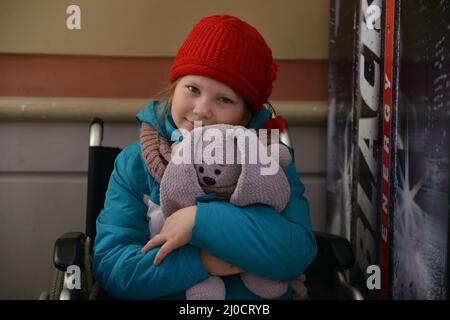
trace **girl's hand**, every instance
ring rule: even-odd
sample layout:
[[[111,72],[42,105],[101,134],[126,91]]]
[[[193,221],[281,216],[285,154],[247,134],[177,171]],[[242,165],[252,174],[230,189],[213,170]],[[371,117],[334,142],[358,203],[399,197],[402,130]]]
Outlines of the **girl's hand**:
[[[153,263],[156,265],[160,264],[164,257],[172,251],[188,243],[191,236],[192,230],[194,224],[197,206],[191,206],[189,207],[183,208],[175,212],[166,219],[160,233],[151,239],[141,250],[142,253],[146,253],[151,249],[160,245],[162,245],[154,259]]]
[[[202,263],[209,274],[215,276],[224,276],[236,274],[243,272],[239,267],[234,266],[229,263],[219,259],[205,251],[206,250],[201,250],[200,255]]]

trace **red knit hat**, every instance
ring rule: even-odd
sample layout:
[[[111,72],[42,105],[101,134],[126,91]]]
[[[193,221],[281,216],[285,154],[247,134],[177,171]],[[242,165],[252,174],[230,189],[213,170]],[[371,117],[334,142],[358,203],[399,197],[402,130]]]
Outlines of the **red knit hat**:
[[[195,25],[179,50],[175,58],[169,73],[169,79],[172,83],[179,77],[187,75],[200,75],[210,77],[227,85],[243,96],[253,111],[258,112],[271,94],[273,81],[276,79],[277,65],[273,60],[271,49],[257,30],[245,22],[235,17],[228,15],[216,15],[203,18]]]

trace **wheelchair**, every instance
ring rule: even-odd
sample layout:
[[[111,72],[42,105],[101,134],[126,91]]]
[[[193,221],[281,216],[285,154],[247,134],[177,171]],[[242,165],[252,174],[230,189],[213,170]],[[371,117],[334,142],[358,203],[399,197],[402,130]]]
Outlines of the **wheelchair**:
[[[114,299],[105,292],[92,276],[91,267],[92,251],[96,233],[96,219],[103,207],[107,188],[117,155],[121,152],[121,148],[102,146],[103,134],[103,120],[95,117],[90,124],[90,133],[88,171],[86,220],[85,232],[68,232],[59,237],[54,244],[53,258],[54,272],[53,282],[50,291],[43,291],[38,300],[105,300]],[[351,246],[347,239],[331,234],[320,232],[315,232],[318,249],[316,257],[301,277],[300,295],[297,293],[297,299],[330,300],[363,300],[363,295],[346,281],[345,272],[353,266],[355,261]],[[80,282],[78,286],[73,284],[72,274],[69,269],[74,270],[74,265],[80,274]],[[288,133],[283,131],[281,139],[290,146]]]

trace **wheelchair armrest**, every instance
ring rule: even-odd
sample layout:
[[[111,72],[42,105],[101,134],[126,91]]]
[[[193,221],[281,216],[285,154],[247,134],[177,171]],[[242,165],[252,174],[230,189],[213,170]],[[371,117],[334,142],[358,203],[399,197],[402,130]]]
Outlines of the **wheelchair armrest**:
[[[315,232],[316,240],[317,244],[320,249],[320,253],[328,255],[331,258],[330,262],[332,262],[334,267],[339,270],[346,270],[350,268],[354,265],[355,261],[352,248],[348,240],[342,237],[326,233],[320,232]]]
[[[61,271],[66,272],[68,266],[73,265],[81,266],[83,262],[83,241],[85,237],[84,233],[78,232],[68,232],[59,237],[56,242],[54,248],[54,254],[53,261],[54,265],[57,269]]]
[[[341,272],[352,267],[355,261],[351,245],[347,239],[330,234],[319,232],[315,232],[315,234],[318,250],[317,254],[315,258],[305,271],[306,279],[306,285],[309,294],[312,299],[357,299],[358,297],[354,292],[354,288],[347,284]]]

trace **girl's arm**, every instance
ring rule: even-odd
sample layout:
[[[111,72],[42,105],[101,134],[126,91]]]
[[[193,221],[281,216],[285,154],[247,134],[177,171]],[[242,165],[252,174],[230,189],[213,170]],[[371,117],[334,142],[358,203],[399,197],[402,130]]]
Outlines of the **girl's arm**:
[[[108,293],[114,297],[126,299],[151,299],[182,291],[205,279],[209,276],[202,264],[200,256],[200,249],[191,245],[186,245],[170,253],[159,266],[153,266],[153,260],[157,251],[157,247],[146,254],[141,253],[141,249],[149,238],[148,222],[146,218],[147,207],[141,198],[147,187],[146,174],[139,152],[139,145],[136,143],[125,149],[118,157],[115,163],[115,167],[110,179],[104,207],[97,220],[97,232],[94,247],[93,268],[94,276]]]
[[[246,271],[258,274],[276,280],[292,280],[301,275],[314,258],[317,252],[317,248],[310,221],[308,201],[303,195],[305,189],[297,174],[293,161],[285,171],[291,187],[291,195],[288,205],[281,214],[266,205],[252,205],[241,208],[226,202],[220,202],[198,203],[195,221],[191,236],[190,243],[206,250],[215,256],[241,268]]]

